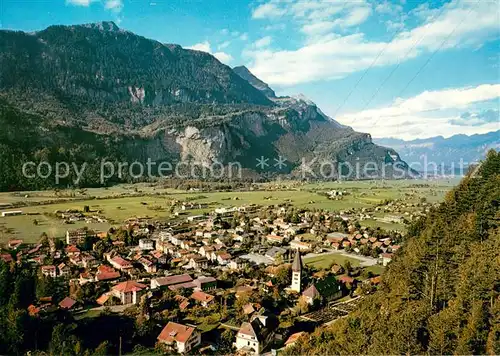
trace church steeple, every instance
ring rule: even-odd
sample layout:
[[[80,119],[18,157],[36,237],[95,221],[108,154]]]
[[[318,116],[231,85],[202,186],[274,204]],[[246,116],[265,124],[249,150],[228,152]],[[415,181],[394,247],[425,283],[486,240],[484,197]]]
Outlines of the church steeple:
[[[294,258],[294,260],[292,266],[292,271],[295,272],[301,272],[302,270],[302,260],[299,252],[297,249],[297,252]]]
[[[294,260],[292,264],[292,281],[291,290],[295,291],[299,293],[301,292],[301,280],[302,264],[302,260],[299,251],[297,250]]]

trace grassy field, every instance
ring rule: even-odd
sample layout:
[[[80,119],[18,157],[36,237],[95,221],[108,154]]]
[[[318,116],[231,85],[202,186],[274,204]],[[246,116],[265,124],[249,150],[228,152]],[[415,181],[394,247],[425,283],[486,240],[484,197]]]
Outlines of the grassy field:
[[[39,215],[35,216],[24,216],[0,217],[0,242],[6,241],[12,238],[18,238],[22,239],[26,242],[35,242],[39,240],[40,235],[44,232],[51,237],[64,237],[67,230],[80,228],[86,226],[97,231],[107,231],[111,225],[107,223],[94,223],[88,224],[84,222],[77,222],[73,224],[64,224],[61,220],[43,215]],[[33,222],[36,218],[38,225],[33,224]]]
[[[371,266],[365,267],[365,270],[368,271],[372,272],[375,275],[381,275],[385,268],[381,265],[375,265]]]
[[[305,258],[303,260],[306,265],[313,267],[317,269],[328,269],[332,263],[338,264],[343,266],[348,260],[354,268],[355,267],[360,266],[360,259],[353,258],[339,254],[326,254],[320,256]]]
[[[313,209],[325,209],[331,211],[339,211],[347,209],[369,207],[388,199],[403,199],[409,202],[417,202],[424,196],[429,201],[440,201],[457,181],[437,181],[380,181],[336,182],[305,184],[294,182],[264,183],[256,186],[262,190],[227,192],[191,192],[160,188],[148,184],[120,185],[109,188],[95,188],[82,191],[72,190],[5,193],[0,193],[0,212],[11,210],[7,205],[20,202],[27,206],[16,208],[26,214],[39,214],[35,216],[26,215],[7,217],[0,217],[0,242],[13,238],[22,238],[27,242],[36,241],[43,231],[54,237],[62,237],[66,230],[85,226],[100,231],[106,231],[110,226],[122,224],[124,220],[133,217],[147,217],[153,220],[161,220],[170,218],[170,208],[172,200],[185,201],[192,201],[209,204],[209,208],[201,210],[191,210],[186,213],[192,215],[208,212],[219,206],[239,206],[251,204],[272,205],[288,202],[298,207]],[[92,211],[99,211],[110,223],[90,224],[83,222],[68,225],[49,215],[58,210],[77,209],[81,211],[86,204]],[[367,226],[378,226],[388,229],[401,229],[403,225],[372,220],[366,220],[361,223]],[[333,189],[349,192],[342,200],[331,200],[320,194]],[[38,221],[38,226],[33,223],[34,219]]]
[[[353,267],[359,267],[362,261],[354,257],[349,257],[344,255],[338,254],[326,254],[320,256],[305,258],[303,260],[306,265],[313,267],[319,270],[327,269],[334,263],[339,265],[344,266],[348,260]],[[364,270],[372,272],[375,275],[380,275],[385,268],[381,265],[365,266]]]

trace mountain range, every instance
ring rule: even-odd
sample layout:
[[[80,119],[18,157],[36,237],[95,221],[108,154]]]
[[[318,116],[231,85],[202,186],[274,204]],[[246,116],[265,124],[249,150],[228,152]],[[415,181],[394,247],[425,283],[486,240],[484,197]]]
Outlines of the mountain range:
[[[238,161],[249,174],[298,174],[301,163],[316,160],[312,167],[317,170],[321,161],[361,164],[369,161],[389,165],[386,175],[396,163],[407,171],[409,169],[394,150],[375,145],[368,133],[360,133],[338,123],[326,115],[312,102],[301,97],[277,97],[272,89],[244,67],[230,68],[208,53],[186,49],[174,44],[165,44],[125,31],[112,22],[67,26],[51,26],[44,30],[31,33],[4,30],[0,31],[0,123],[3,129],[0,133],[0,163],[5,167],[0,174],[0,190],[38,188],[51,183],[41,180],[28,180],[22,175],[20,161],[46,161],[87,162],[92,168],[79,184],[95,186],[99,162],[104,159],[116,162],[146,161],[193,162],[209,165],[214,162],[228,163]],[[263,157],[270,160],[268,165],[259,169],[255,164]],[[279,156],[286,160],[286,166],[276,166],[272,164]],[[61,184],[72,184],[71,175]],[[328,176],[334,179],[337,172],[333,171]]]
[[[465,166],[482,160],[490,149],[500,150],[500,130],[483,134],[478,134],[469,136],[465,135],[456,135],[446,138],[440,136],[424,139],[419,139],[408,141],[391,138],[375,138],[374,142],[380,145],[392,148],[400,153],[402,159],[409,163],[419,163],[423,168],[426,163],[433,162],[448,168],[453,167],[458,168],[462,160]],[[418,168],[412,164],[412,167]]]

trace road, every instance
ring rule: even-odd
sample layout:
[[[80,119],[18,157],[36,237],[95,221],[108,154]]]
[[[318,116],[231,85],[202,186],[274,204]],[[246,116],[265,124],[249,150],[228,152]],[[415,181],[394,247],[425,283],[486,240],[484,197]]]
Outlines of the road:
[[[90,311],[102,311],[106,308],[108,308],[114,313],[121,313],[126,309],[134,305],[130,304],[126,304],[128,305],[121,305],[107,306],[93,307],[95,308],[85,309],[83,310],[78,313],[74,313],[77,315],[78,314],[82,314],[86,313]]]

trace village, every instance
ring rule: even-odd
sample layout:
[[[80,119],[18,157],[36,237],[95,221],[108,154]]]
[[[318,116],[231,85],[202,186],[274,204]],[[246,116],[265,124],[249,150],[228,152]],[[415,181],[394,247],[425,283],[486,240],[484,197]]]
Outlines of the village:
[[[30,305],[28,313],[42,317],[56,310],[63,310],[80,319],[101,313],[123,313],[132,308],[145,318],[160,312],[166,322],[156,339],[156,348],[183,353],[198,349],[208,353],[233,352],[255,355],[285,348],[320,325],[331,323],[352,311],[363,296],[374,291],[380,282],[379,274],[401,247],[402,237],[399,233],[363,228],[345,215],[296,208],[286,204],[265,207],[254,205],[235,207],[220,207],[207,214],[183,217],[182,211],[200,207],[182,202],[173,222],[154,223],[138,218],[128,219],[120,228],[98,233],[88,228],[68,230],[64,239],[55,239],[44,235],[37,244],[25,244],[22,239],[10,239],[0,255],[4,263],[23,263],[38,270],[38,277],[51,286],[52,294],[40,297],[37,304]],[[73,211],[69,215],[84,218],[84,214]],[[64,219],[69,213],[58,212]]]

